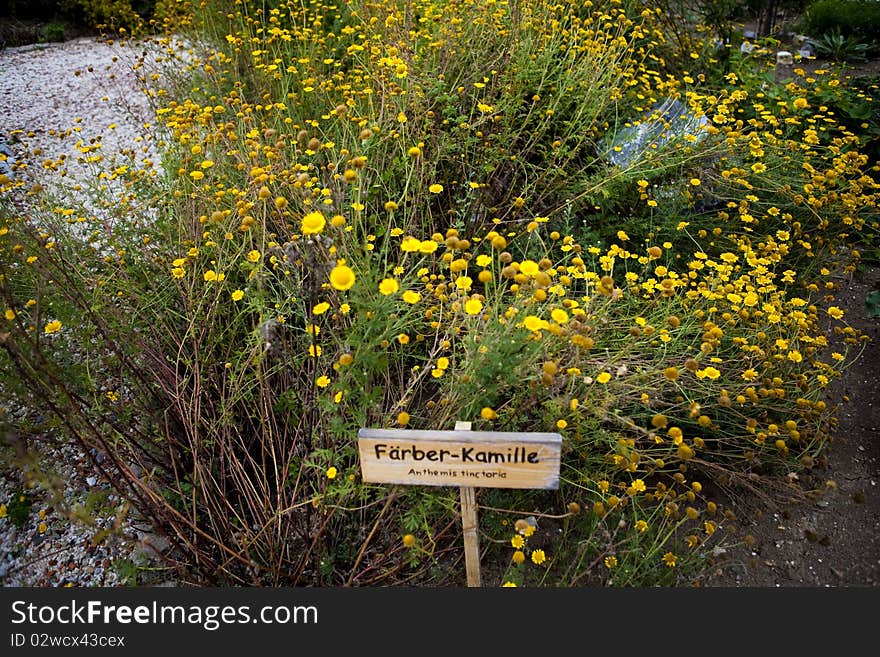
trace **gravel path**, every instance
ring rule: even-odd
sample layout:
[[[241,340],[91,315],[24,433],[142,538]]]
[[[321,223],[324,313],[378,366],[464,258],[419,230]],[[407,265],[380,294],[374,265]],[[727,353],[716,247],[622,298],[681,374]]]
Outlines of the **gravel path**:
[[[115,154],[134,151],[138,165],[156,167],[159,159],[150,136],[151,108],[138,80],[145,70],[140,64],[155,65],[157,49],[86,38],[57,44],[28,46],[0,51],[0,146],[5,142],[16,163],[12,172],[15,178],[44,184],[49,190],[62,196],[77,193],[76,186],[94,180],[94,165],[84,161],[80,148],[100,144],[98,151],[106,158],[100,165],[103,169],[112,164]],[[71,446],[52,446],[47,439],[36,446],[43,463],[32,471],[59,481],[55,496],[36,486],[28,497],[28,482],[14,469],[0,466],[0,505],[5,504],[5,516],[0,519],[0,581],[5,586],[113,586],[126,583],[125,560],[145,561],[149,554],[148,544],[158,540],[144,527],[137,527],[121,513],[122,501],[113,494],[110,485],[95,472],[86,454]],[[8,408],[0,395],[0,413],[7,414],[12,427],[27,411]],[[0,452],[0,459],[24,459],[25,451],[10,449]],[[65,176],[43,162],[62,162]]]
[[[141,160],[158,161],[158,156],[152,146],[149,127],[153,114],[139,80],[145,69],[134,70],[144,58],[146,65],[156,62],[148,49],[107,41],[84,38],[58,44],[25,46],[0,51],[0,133],[7,141],[20,142],[15,150],[27,149],[32,153],[35,164],[47,161],[57,161],[64,154],[70,178],[64,182],[67,190],[90,177],[92,170],[79,155],[77,144],[93,145],[100,141],[100,152],[112,160],[113,154],[134,148],[143,149],[139,156]],[[42,177],[38,169],[32,167],[27,174],[36,178]],[[58,179],[56,174],[45,179]]]

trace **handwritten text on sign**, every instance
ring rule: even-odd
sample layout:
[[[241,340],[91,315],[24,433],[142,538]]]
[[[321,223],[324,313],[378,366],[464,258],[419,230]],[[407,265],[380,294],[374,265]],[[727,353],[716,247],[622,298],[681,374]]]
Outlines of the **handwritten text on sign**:
[[[561,449],[561,435],[554,433],[535,433],[390,429],[359,429],[358,442],[363,481],[373,483],[393,483],[415,485],[558,489]]]

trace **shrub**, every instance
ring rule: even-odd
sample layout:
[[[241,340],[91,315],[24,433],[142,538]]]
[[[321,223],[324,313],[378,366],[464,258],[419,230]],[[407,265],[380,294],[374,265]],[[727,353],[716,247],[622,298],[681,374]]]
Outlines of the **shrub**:
[[[42,40],[48,42],[57,42],[64,41],[66,36],[66,29],[64,25],[60,23],[49,23],[43,27],[42,34]]]
[[[800,26],[803,32],[818,39],[828,35],[836,34],[857,39],[864,43],[873,43],[880,32],[880,3],[870,0],[819,0],[811,3],[805,8]]]

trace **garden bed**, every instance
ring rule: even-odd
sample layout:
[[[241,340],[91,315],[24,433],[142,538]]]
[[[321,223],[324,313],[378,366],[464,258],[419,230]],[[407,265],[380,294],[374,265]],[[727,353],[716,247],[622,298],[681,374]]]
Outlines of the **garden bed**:
[[[715,70],[707,43],[688,45],[695,66],[659,77],[630,56],[636,51],[668,56],[675,44],[647,40],[654,15],[629,16],[613,3],[589,13],[542,5],[521,13],[461,6],[474,20],[440,19],[447,9],[422,2],[419,21],[389,4],[370,22],[346,3],[316,56],[314,34],[276,12],[270,32],[244,13],[221,32],[188,32],[193,16],[177,16],[189,42],[156,39],[171,78],[153,78],[136,64],[157,119],[133,148],[111,146],[123,124],[110,117],[65,117],[69,94],[44,134],[31,124],[14,133],[17,162],[5,190],[16,203],[6,207],[6,354],[23,379],[6,381],[14,433],[76,445],[97,473],[83,475],[113,489],[108,508],[123,535],[122,499],[147,535],[162,534],[180,580],[207,583],[354,585],[457,583],[462,570],[456,497],[441,489],[394,489],[360,482],[354,439],[360,426],[443,428],[464,417],[487,429],[561,431],[564,463],[559,492],[480,492],[481,536],[489,582],[530,586],[748,584],[767,562],[786,563],[780,584],[875,580],[876,559],[862,568],[819,570],[775,550],[834,547],[829,518],[849,529],[877,506],[868,486],[877,453],[869,450],[848,479],[834,449],[839,430],[866,416],[841,416],[834,401],[876,334],[847,286],[872,284],[877,218],[871,163],[870,99],[839,70],[796,71],[789,85],[768,84],[780,72],[756,57],[733,57],[736,69]],[[46,497],[25,515],[37,541],[63,534],[63,505],[47,509]],[[773,508],[790,498],[822,505],[847,497],[865,502],[837,515]],[[793,526],[799,541],[772,540],[773,526],[751,524],[755,500],[777,526]],[[45,411],[51,435],[19,408]],[[118,85],[124,67],[110,66],[97,76]],[[868,531],[845,549],[876,550]],[[86,62],[74,67],[78,80],[96,79]],[[567,42],[545,26],[565,25]],[[316,26],[330,18],[314,7]]]

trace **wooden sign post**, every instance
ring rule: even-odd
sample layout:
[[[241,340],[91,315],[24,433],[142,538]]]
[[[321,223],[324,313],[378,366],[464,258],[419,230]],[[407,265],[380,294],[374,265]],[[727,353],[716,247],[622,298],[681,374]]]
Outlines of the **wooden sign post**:
[[[471,422],[457,422],[454,431],[391,429],[359,429],[358,444],[363,481],[370,483],[389,483],[438,486],[456,485],[460,487],[461,509],[468,587],[480,587],[477,511],[475,487],[558,489],[561,455],[561,436],[557,433],[534,433],[471,431]]]
[[[478,523],[476,499],[476,492],[474,486],[460,486],[460,493],[462,524],[466,566],[467,587],[481,587],[481,582],[479,559],[479,552]],[[458,421],[455,426],[455,431],[471,431],[471,422]]]

